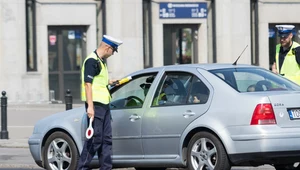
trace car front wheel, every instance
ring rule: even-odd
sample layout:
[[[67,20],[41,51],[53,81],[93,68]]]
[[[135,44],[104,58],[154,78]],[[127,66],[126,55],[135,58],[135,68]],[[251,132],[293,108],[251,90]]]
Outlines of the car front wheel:
[[[198,132],[193,136],[188,145],[188,169],[191,170],[230,170],[231,166],[227,156],[227,154],[220,140],[214,135],[208,132]]]
[[[56,132],[52,134],[51,134],[47,140],[45,144],[43,155],[44,160],[45,164],[44,164],[46,169],[49,170],[59,170],[76,169],[77,163],[79,156],[76,146],[73,140],[66,134],[62,132]]]

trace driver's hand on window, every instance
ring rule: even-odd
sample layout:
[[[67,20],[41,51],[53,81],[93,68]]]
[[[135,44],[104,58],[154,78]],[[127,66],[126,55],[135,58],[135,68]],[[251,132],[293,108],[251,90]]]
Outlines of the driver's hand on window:
[[[194,96],[193,101],[193,103],[200,103],[200,100],[196,97],[198,96]]]

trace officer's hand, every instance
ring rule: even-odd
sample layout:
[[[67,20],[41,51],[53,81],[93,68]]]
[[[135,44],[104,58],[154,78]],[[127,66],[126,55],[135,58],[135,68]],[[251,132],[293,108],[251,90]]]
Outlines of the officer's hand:
[[[109,80],[109,85],[116,86],[120,85],[119,84],[118,80]]]
[[[88,117],[94,119],[94,108],[92,107],[88,107],[87,109],[87,113]]]
[[[278,74],[278,71],[276,67],[276,63],[274,62],[272,66],[272,72],[276,74]]]

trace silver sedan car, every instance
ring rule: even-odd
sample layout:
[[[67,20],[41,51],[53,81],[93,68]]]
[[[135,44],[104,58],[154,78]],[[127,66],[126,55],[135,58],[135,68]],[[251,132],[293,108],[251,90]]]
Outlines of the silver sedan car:
[[[180,167],[192,170],[230,170],[232,166],[257,166],[267,164],[273,165],[278,170],[285,170],[300,169],[299,163],[300,159],[300,87],[292,82],[265,69],[256,66],[246,65],[218,64],[194,64],[190,65],[177,65],[146,69],[130,74],[132,80],[122,85],[110,88],[112,99],[110,104],[112,116],[113,142],[113,167],[134,167],[139,170],[146,169],[165,169],[169,167]],[[29,140],[30,151],[36,163],[43,168],[56,170],[75,169],[83,144],[86,139],[85,134],[88,122],[84,107],[82,107],[52,115],[37,122],[34,128],[33,133]],[[90,166],[99,168],[97,153]]]

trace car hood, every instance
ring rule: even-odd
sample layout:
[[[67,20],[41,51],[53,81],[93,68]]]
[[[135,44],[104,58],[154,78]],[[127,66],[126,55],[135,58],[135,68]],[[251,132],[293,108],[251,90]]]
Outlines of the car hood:
[[[84,107],[81,107],[77,108],[61,112],[45,117],[36,122],[33,132],[34,134],[45,133],[50,128],[55,126],[56,127],[62,127],[65,122],[68,121],[72,120],[76,121],[80,121],[82,120],[82,116],[85,111],[85,109]]]

